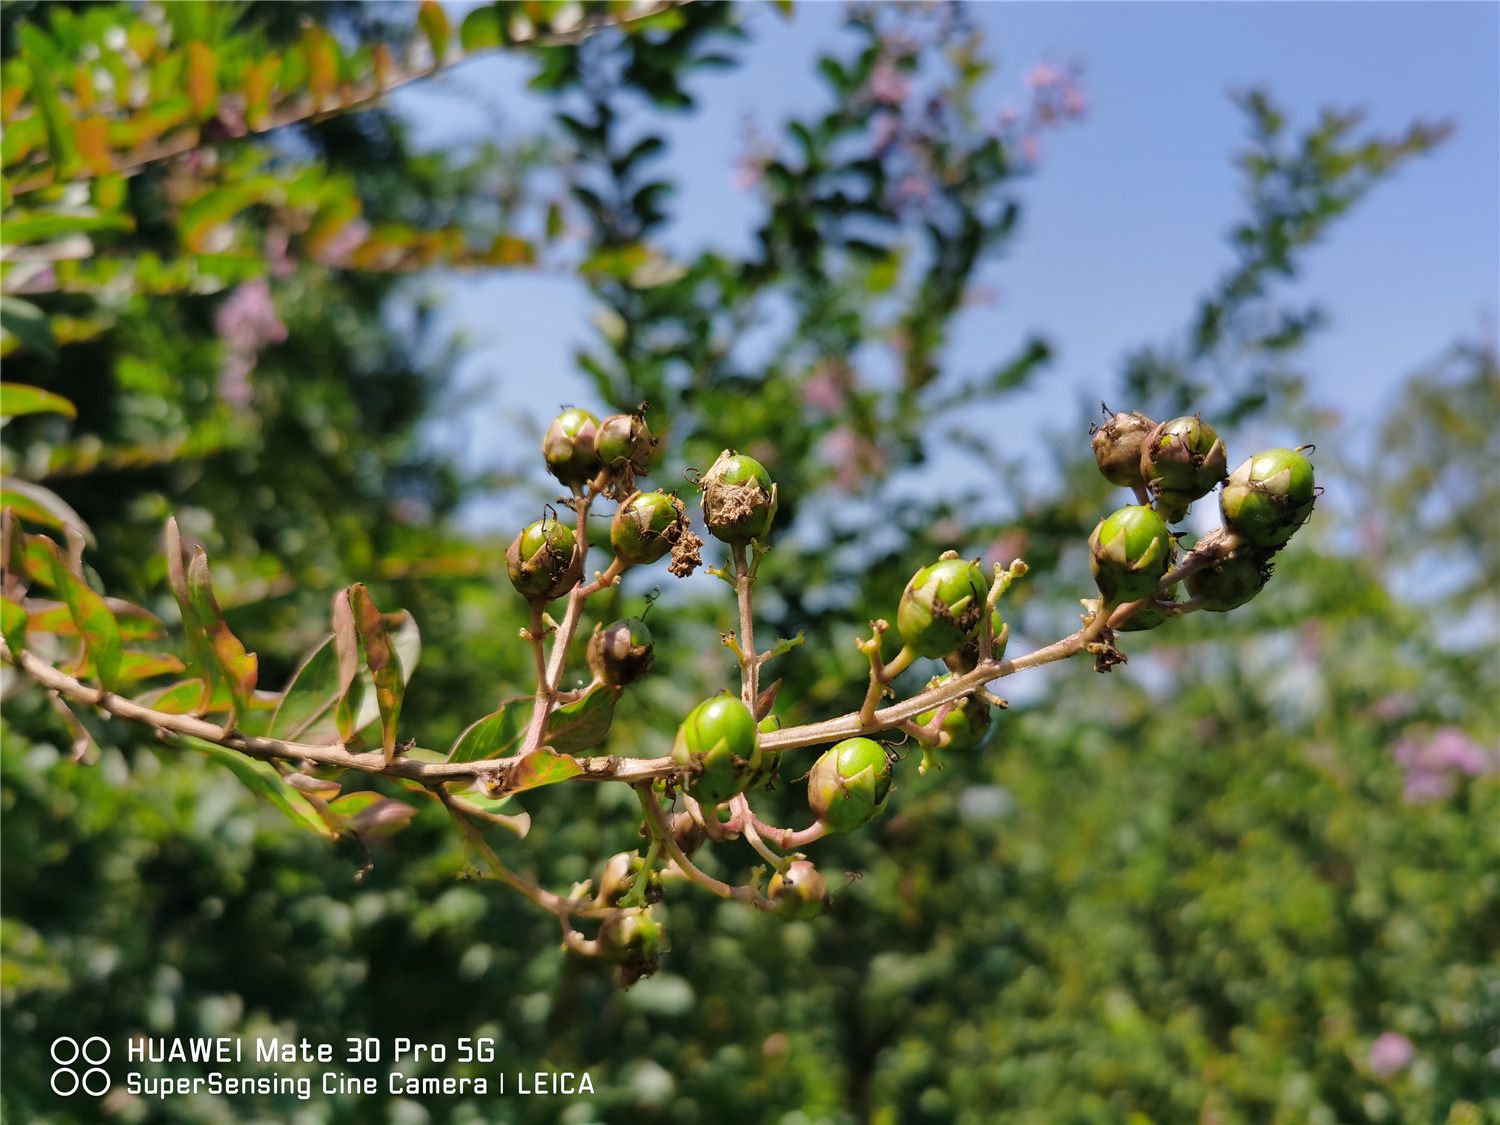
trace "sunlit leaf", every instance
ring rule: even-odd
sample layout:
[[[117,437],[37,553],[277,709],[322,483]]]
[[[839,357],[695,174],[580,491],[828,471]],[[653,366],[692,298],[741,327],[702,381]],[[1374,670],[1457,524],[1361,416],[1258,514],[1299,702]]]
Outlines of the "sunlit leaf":
[[[248,653],[224,620],[213,592],[206,553],[200,548],[195,552],[188,571],[189,597],[199,626],[205,631],[213,656],[224,679],[237,701],[243,701],[255,688],[258,669],[257,657],[252,653]]]
[[[307,656],[294,674],[291,682],[282,696],[268,730],[269,736],[290,741],[303,741],[310,728],[327,715],[339,698],[339,669],[332,636],[326,638]]]
[[[12,476],[6,478],[0,489],[0,506],[14,511],[17,516],[30,522],[58,529],[72,529],[85,537],[92,544],[92,536],[78,514],[50,489]]]
[[[418,21],[431,46],[435,63],[440,65],[446,57],[447,47],[450,36],[450,25],[444,9],[434,0],[423,0],[419,10]]]
[[[498,47],[502,42],[499,12],[495,4],[491,3],[474,9],[463,20],[460,30],[460,45],[465,52],[469,52]]]
[[[565,781],[582,773],[582,768],[571,756],[557,753],[548,747],[542,747],[514,761],[506,776],[504,786],[506,793],[514,793]]]
[[[382,727],[382,749],[388,762],[394,757],[396,727],[399,720],[404,684],[400,660],[396,653],[383,616],[376,607],[365,585],[357,582],[349,589],[349,598],[366,664],[371,674]]]
[[[115,618],[123,641],[151,640],[165,635],[165,628],[158,618],[143,608],[116,598],[105,597],[105,603]],[[66,605],[56,602],[33,600],[28,603],[29,626],[33,631],[61,636],[78,636],[77,628]]]
[[[194,737],[189,737],[184,740],[189,746],[203,753],[211,760],[231,771],[245,787],[266,800],[293,821],[329,839],[337,838],[337,833],[327,825],[302,801],[292,802],[280,777],[270,765],[250,758],[240,753]]]
[[[0,598],[0,632],[11,651],[16,652],[25,647],[25,634],[27,626],[27,612],[23,607],[7,598]]]
[[[119,679],[123,682],[129,682],[167,674],[181,673],[184,669],[184,664],[176,657],[169,654],[154,654],[129,650],[123,651],[119,672]]]
[[[47,318],[40,308],[30,302],[4,294],[0,299],[0,328],[11,335],[24,346],[51,360],[56,360],[58,356],[55,338]],[[9,385],[0,385],[4,387],[8,399]]]
[[[525,731],[530,718],[530,697],[522,697],[511,701],[495,712],[478,720],[463,731],[455,742],[447,760],[452,762],[465,762],[491,759],[509,754],[515,749]]]
[[[71,418],[76,417],[76,409],[72,403],[61,396],[39,388],[22,384],[4,383],[0,385],[0,417],[8,418],[37,413],[56,413]],[[7,303],[15,299],[4,298]],[[14,302],[21,305],[26,302]]]
[[[51,584],[66,605],[76,627],[85,644],[95,675],[106,690],[113,690],[120,671],[123,653],[119,627],[103,598],[72,571],[56,544],[43,537],[36,536],[27,538],[41,547],[49,559]]]

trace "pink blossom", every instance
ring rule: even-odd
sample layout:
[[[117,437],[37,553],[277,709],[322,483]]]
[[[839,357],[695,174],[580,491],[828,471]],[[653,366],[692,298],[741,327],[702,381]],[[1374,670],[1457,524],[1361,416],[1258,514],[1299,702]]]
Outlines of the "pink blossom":
[[[1391,747],[1392,757],[1397,764],[1407,771],[1403,793],[1404,800],[1413,805],[1433,802],[1450,796],[1455,788],[1454,772],[1477,776],[1495,771],[1500,754],[1492,753],[1472,740],[1458,727],[1449,726],[1441,728],[1425,740],[1406,734]]]
[[[317,258],[328,265],[344,266],[354,251],[366,241],[370,232],[370,226],[361,219],[353,219],[338,230],[336,234],[322,246]]]
[[[874,443],[846,427],[839,427],[826,436],[821,451],[825,461],[834,467],[834,485],[847,491],[856,490],[868,477],[877,476],[884,472],[887,462],[885,455]]]
[[[1382,1078],[1387,1078],[1408,1067],[1414,1059],[1415,1049],[1411,1041],[1405,1036],[1395,1032],[1386,1032],[1376,1039],[1371,1048],[1369,1058],[1369,1065],[1376,1075]]]
[[[765,163],[757,157],[746,154],[736,158],[731,183],[735,191],[746,191],[763,182],[765,171]]]
[[[257,354],[266,346],[285,342],[288,330],[276,313],[267,280],[260,278],[241,284],[219,307],[216,313],[216,328],[225,345],[225,353],[219,376],[219,395],[224,402],[239,409],[248,407],[254,395],[248,377],[255,367]]]
[[[1021,139],[1021,150],[1024,160],[1031,165],[1040,162],[1040,150],[1039,141],[1035,133],[1028,132]]]
[[[882,57],[877,63],[871,75],[866,91],[869,97],[874,101],[889,105],[898,105],[906,100],[910,92],[911,84],[909,77],[897,67],[889,57]]]
[[[1425,751],[1434,768],[1455,770],[1471,776],[1477,776],[1491,772],[1495,769],[1495,763],[1485,749],[1467,737],[1460,728],[1450,726],[1440,729],[1433,737]]]
[[[919,207],[925,204],[932,197],[933,185],[927,177],[914,173],[901,177],[892,190],[893,204],[899,208],[909,205]]]
[[[872,147],[877,156],[888,150],[899,134],[900,120],[896,114],[888,113],[881,113],[875,116],[873,123]]]
[[[835,372],[826,368],[820,368],[803,387],[802,396],[805,403],[814,408],[830,414],[838,411],[843,405],[845,397],[845,388]]]

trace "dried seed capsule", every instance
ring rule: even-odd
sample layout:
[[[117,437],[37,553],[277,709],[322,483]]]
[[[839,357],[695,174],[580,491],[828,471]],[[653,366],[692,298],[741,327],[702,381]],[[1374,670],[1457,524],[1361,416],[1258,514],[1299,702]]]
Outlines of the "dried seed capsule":
[[[587,662],[594,676],[609,686],[623,686],[634,682],[650,671],[653,661],[653,641],[649,630],[641,620],[633,618],[614,622],[607,627],[597,625],[587,647]]]
[[[1099,590],[1106,600],[1113,603],[1128,602],[1148,596],[1167,572],[1173,555],[1172,542],[1162,517],[1148,506],[1135,505],[1121,508],[1099,523],[1090,538],[1090,565]]]
[[[632,887],[643,865],[641,858],[635,852],[621,852],[611,857],[607,862],[601,876],[596,900],[599,904],[612,906],[619,902]]]
[[[673,749],[673,758],[680,768],[694,771],[685,782],[686,792],[704,805],[717,805],[744,791],[763,765],[755,722],[748,707],[740,700],[725,693],[699,704],[686,718],[679,729]]]
[[[765,543],[777,509],[777,491],[763,466],[753,458],[724,450],[700,480],[705,523],[716,538],[732,545],[744,545],[753,539]]]
[[[575,552],[575,537],[573,531],[554,517],[548,517],[529,525],[513,541],[506,554],[509,577],[516,589],[529,599],[549,601],[559,596],[574,585],[582,574],[583,552]]]
[[[1211,491],[1226,475],[1227,455],[1224,445],[1211,426],[1195,416],[1177,418],[1159,424],[1148,434],[1141,447],[1141,474],[1159,499],[1163,517],[1169,522],[1176,522],[1184,516],[1190,503]]]
[[[663,948],[664,928],[652,915],[649,908],[634,907],[615,911],[606,917],[596,937],[596,947],[600,956],[608,960],[637,967],[639,976],[654,971],[657,953]]]
[[[1146,483],[1141,467],[1141,453],[1144,440],[1157,423],[1138,412],[1123,413],[1113,415],[1094,431],[1091,446],[1102,475],[1113,484],[1128,488],[1143,487]]]
[[[827,903],[827,883],[824,877],[810,861],[796,859],[783,871],[773,875],[768,888],[768,896],[776,905],[777,912],[786,917],[794,919],[810,919],[821,914]]]
[[[1200,600],[1201,608],[1215,612],[1226,612],[1247,603],[1259,593],[1271,576],[1270,551],[1240,546],[1219,562],[1193,572],[1185,580],[1189,595]]]
[[[645,471],[655,442],[643,417],[638,414],[617,414],[606,418],[598,426],[596,445],[597,456],[604,467],[612,472],[618,472],[627,467],[637,473]]]
[[[834,832],[850,832],[869,822],[882,810],[892,787],[892,770],[890,758],[881,744],[867,738],[857,737],[842,741],[821,756],[809,774],[808,785],[809,806],[818,820]]]
[[[975,636],[982,621],[988,588],[983,571],[977,562],[965,562],[955,556],[943,558],[917,572],[907,585],[898,607],[897,626],[906,644],[920,656],[941,657],[952,653]]]
[[[543,451],[548,470],[563,483],[570,486],[580,485],[592,479],[602,467],[596,448],[598,421],[590,412],[576,408],[569,408],[561,413],[552,423],[544,438]]]
[[[1314,471],[1310,461],[1300,451],[1289,449],[1270,449],[1257,454],[1237,467],[1227,480],[1220,496],[1220,504],[1224,525],[1252,546],[1275,549],[1284,546],[1310,515],[1315,501]]]
[[[625,562],[633,564],[647,564],[657,561],[669,551],[680,536],[685,523],[685,505],[677,497],[659,491],[650,493],[636,492],[618,507],[611,525],[610,539],[616,555]]]
[[[958,700],[948,712],[941,725],[941,730],[950,736],[948,750],[965,750],[977,747],[984,741],[990,731],[992,718],[990,706],[981,699],[971,695]],[[915,721],[922,726],[928,725],[938,712],[936,708],[919,715]],[[953,675],[949,674],[932,679],[928,684],[928,688],[936,687],[951,680]]]

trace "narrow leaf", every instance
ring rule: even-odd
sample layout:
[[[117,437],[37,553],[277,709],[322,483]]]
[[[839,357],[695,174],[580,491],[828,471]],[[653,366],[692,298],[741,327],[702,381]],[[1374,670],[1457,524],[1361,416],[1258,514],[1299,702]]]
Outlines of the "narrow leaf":
[[[464,52],[468,53],[500,46],[502,41],[499,12],[496,4],[490,3],[473,10],[463,20],[460,30],[460,44]]]
[[[194,679],[145,692],[133,701],[168,715],[187,715],[199,713],[203,690],[202,681]]]
[[[98,759],[97,743],[88,728],[58,692],[52,690],[48,695],[55,709],[59,714],[68,730],[72,740],[71,751],[71,758],[74,763],[83,762],[87,757],[91,762]]]
[[[154,654],[128,650],[123,652],[119,673],[119,679],[124,682],[136,681],[162,675],[184,672],[184,664],[176,657],[169,654]]]
[[[165,635],[165,629],[160,620],[143,608],[116,598],[105,598],[105,603],[115,617],[123,641],[136,641],[156,639]],[[65,603],[34,599],[29,602],[27,611],[29,628],[33,631],[61,636],[78,636],[77,628]]]
[[[78,633],[82,637],[96,676],[104,689],[112,691],[117,681],[122,661],[122,645],[119,627],[103,598],[72,571],[55,543],[41,536],[28,536],[28,540],[40,544],[50,560],[50,582],[67,607]]]
[[[195,552],[188,571],[189,596],[199,624],[204,630],[219,670],[238,703],[244,700],[254,691],[259,663],[255,654],[247,653],[241,642],[236,638],[225,621],[213,593],[206,552],[200,548]]]
[[[545,746],[517,760],[507,773],[504,785],[505,793],[515,793],[543,786],[565,781],[582,773],[582,767],[570,756],[557,753]]]
[[[357,627],[350,603],[349,590],[340,590],[334,597],[332,618],[334,647],[337,669],[337,697],[335,718],[341,742],[347,744],[352,742],[359,729],[355,721],[358,708],[358,699],[351,695],[357,681],[360,659]]]
[[[184,551],[175,517],[169,516],[165,528],[166,551],[169,581],[180,610],[185,637],[189,653],[188,667],[201,681],[200,697],[189,713],[196,714],[207,714],[217,693],[220,676],[204,627],[199,621],[190,596]]]
[[[27,624],[27,612],[22,606],[8,598],[0,598],[0,632],[12,653],[18,652],[25,647],[25,635]]]
[[[72,403],[61,396],[37,387],[22,384],[6,383],[0,385],[0,417],[8,418],[37,413],[58,413],[70,418],[76,417],[76,409]],[[4,298],[7,309],[11,303],[28,304],[11,298]],[[6,326],[10,328],[8,316]]]
[[[90,544],[94,543],[92,534],[76,511],[52,491],[34,483],[10,476],[0,488],[0,506],[13,510],[17,516],[30,522],[62,530],[70,528],[81,533]]]
[[[400,662],[387,629],[385,618],[376,607],[365,584],[357,583],[349,588],[349,598],[366,664],[371,674],[382,726],[382,749],[388,763],[394,758],[396,726],[399,720],[404,685]]]
[[[280,777],[271,766],[201,739],[190,737],[185,740],[193,748],[203,753],[211,760],[229,770],[254,794],[266,800],[293,821],[330,839],[336,838],[337,834],[300,801],[295,806],[290,799]]]
[[[523,705],[530,702],[529,696],[511,701],[495,712],[473,723],[460,734],[447,758],[451,762],[466,762],[493,759],[513,752],[525,731],[529,717],[529,710]]]
[[[434,0],[423,0],[418,15],[418,23],[428,39],[432,49],[435,65],[441,65],[446,57],[447,47],[450,36],[450,25],[444,9]]]

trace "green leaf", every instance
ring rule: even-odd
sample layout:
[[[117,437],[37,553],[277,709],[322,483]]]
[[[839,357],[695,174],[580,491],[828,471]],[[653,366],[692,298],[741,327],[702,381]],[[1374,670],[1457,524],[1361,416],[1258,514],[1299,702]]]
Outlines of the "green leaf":
[[[339,697],[339,670],[332,635],[328,635],[301,663],[279,701],[268,731],[268,736],[289,741],[299,741],[335,705]]]
[[[152,690],[134,698],[135,702],[166,714],[175,715],[190,715],[198,712],[204,686],[200,680],[194,679]]]
[[[507,793],[516,793],[535,788],[565,781],[584,772],[578,762],[566,754],[558,754],[548,747],[542,747],[537,750],[518,759],[506,775],[504,788]]]
[[[606,738],[611,726],[615,707],[623,693],[624,687],[601,685],[595,687],[580,700],[555,710],[549,720],[545,741],[557,751],[565,754],[578,753],[596,746]]]
[[[288,788],[271,766],[201,739],[189,737],[185,740],[191,747],[203,753],[211,760],[229,770],[254,794],[263,798],[296,823],[309,828],[328,839],[337,839],[337,833],[327,825],[302,801],[294,805],[288,795]]]
[[[7,647],[14,653],[24,648],[27,614],[22,606],[8,598],[0,598],[0,635],[3,635]]]
[[[122,661],[122,645],[119,627],[103,598],[72,571],[55,543],[45,537],[27,536],[30,542],[41,546],[50,561],[50,582],[67,607],[78,633],[82,637],[95,673],[101,685],[107,690],[114,691]]]
[[[7,244],[20,245],[43,242],[75,234],[85,234],[103,231],[131,231],[134,227],[134,218],[125,214],[67,214],[46,211],[21,213],[6,218],[4,236]],[[18,301],[22,305],[30,302]]]
[[[71,419],[76,417],[76,409],[72,403],[63,397],[36,387],[22,384],[5,383],[0,385],[0,417],[7,418],[39,413],[54,413],[61,414]],[[8,307],[10,303],[27,304],[26,302],[17,302],[12,298],[0,298]],[[7,329],[11,328],[8,315],[5,320]]]
[[[165,629],[160,620],[143,608],[116,598],[106,597],[105,603],[115,617],[123,641],[136,641],[157,639],[165,635]],[[77,636],[78,632],[66,605],[59,602],[32,600],[28,609],[29,628],[33,631],[61,636]]]
[[[140,680],[184,671],[184,664],[176,657],[169,654],[155,654],[128,650],[123,652],[119,673],[119,680],[126,682]]]
[[[216,696],[220,678],[218,668],[204,628],[198,620],[190,595],[184,551],[175,517],[169,517],[165,527],[166,549],[169,581],[180,610],[184,633],[189,652],[188,667],[201,681],[200,699],[188,713],[206,714]]]
[[[90,545],[94,544],[93,536],[80,516],[64,501],[49,489],[12,476],[6,478],[4,486],[0,488],[0,508],[10,508],[19,517],[33,523],[62,530],[70,528],[82,534]]]
[[[350,603],[349,590],[345,588],[334,595],[332,612],[333,639],[337,668],[335,719],[340,739],[345,744],[352,743],[362,724],[355,723],[360,696],[357,691],[360,657],[357,627]]]
[[[0,296],[0,328],[14,336],[22,345],[53,361],[58,359],[56,342],[49,322],[42,310],[30,302],[9,296]]]
[[[510,701],[495,712],[473,723],[460,734],[447,758],[451,762],[466,762],[492,759],[511,753],[524,735],[531,712],[525,705],[531,702],[531,697],[521,697]]]
[[[450,35],[450,26],[445,10],[434,0],[423,0],[418,15],[418,23],[427,37],[433,52],[435,65],[441,65],[445,59]]]
[[[349,601],[367,666],[371,675],[382,728],[382,749],[388,763],[394,757],[396,728],[400,715],[405,677],[384,617],[376,607],[365,584],[357,583],[349,588]]]
[[[460,31],[460,45],[466,53],[498,47],[502,44],[502,38],[499,12],[495,4],[487,4],[472,11],[463,19]]]
[[[243,702],[254,690],[257,678],[258,662],[255,654],[247,652],[225,622],[213,593],[206,552],[199,548],[194,554],[188,570],[188,584],[189,596],[197,622],[204,631],[217,666],[237,703]]]

